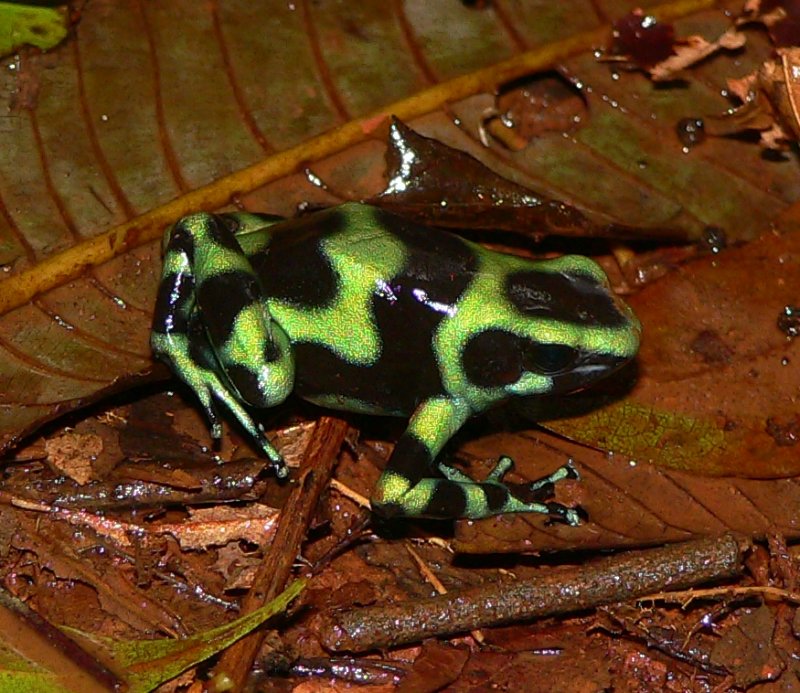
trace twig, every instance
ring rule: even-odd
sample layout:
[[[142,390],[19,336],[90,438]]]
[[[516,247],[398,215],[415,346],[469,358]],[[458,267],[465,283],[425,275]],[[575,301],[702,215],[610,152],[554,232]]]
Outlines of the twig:
[[[274,540],[254,579],[254,584],[243,601],[242,613],[246,614],[262,606],[278,595],[287,583],[316,508],[321,493],[328,484],[347,430],[347,423],[333,417],[322,417],[311,440],[304,462],[304,472],[283,508]],[[227,682],[228,690],[244,690],[244,684],[265,636],[265,631],[261,629],[247,636],[228,649],[222,656],[214,672],[214,679]]]
[[[694,590],[656,593],[639,597],[637,601],[642,602],[657,602],[678,603],[683,608],[687,608],[691,602],[702,599],[726,600],[747,598],[753,596],[771,597],[796,604],[800,604],[800,592],[794,591],[772,586],[750,585],[752,586],[731,586]]]
[[[440,595],[447,594],[447,590],[443,583],[438,578],[419,554],[413,547],[410,542],[406,541],[406,549],[416,564],[418,568],[427,581],[432,585],[436,592]],[[471,634],[473,638],[478,645],[485,645],[485,640],[483,633],[479,630],[472,630]]]
[[[390,605],[365,607],[329,614],[321,631],[323,645],[330,650],[358,652],[416,642],[426,638],[452,634],[489,626],[581,610],[603,604],[635,599],[666,588],[684,589],[693,585],[736,576],[742,571],[741,555],[746,547],[735,537],[726,535],[721,538],[710,538],[651,550],[627,553],[572,570],[533,579],[498,583],[453,592],[448,595]]]

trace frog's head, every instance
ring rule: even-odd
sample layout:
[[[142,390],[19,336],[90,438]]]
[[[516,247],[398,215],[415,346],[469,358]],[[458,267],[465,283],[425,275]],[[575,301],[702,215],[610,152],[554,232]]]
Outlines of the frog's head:
[[[463,352],[464,370],[474,384],[486,387],[502,387],[508,395],[516,396],[564,394],[582,389],[607,376],[632,359],[638,350],[641,326],[631,309],[613,293],[603,270],[593,261],[581,256],[566,256],[507,273],[505,280],[505,297],[511,313],[506,324],[488,328],[472,337]]]

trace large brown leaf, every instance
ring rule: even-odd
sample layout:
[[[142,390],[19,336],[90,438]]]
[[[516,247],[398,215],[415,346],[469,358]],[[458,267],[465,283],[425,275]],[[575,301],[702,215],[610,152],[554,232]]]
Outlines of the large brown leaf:
[[[553,428],[596,442],[599,447],[628,455],[638,461],[709,474],[767,478],[795,476],[800,472],[800,412],[796,399],[800,384],[800,372],[796,365],[800,343],[778,326],[786,307],[796,305],[800,283],[800,235],[794,232],[781,237],[771,233],[747,245],[684,267],[630,300],[645,327],[639,358],[639,377],[633,391],[621,402],[593,410],[588,416],[553,423]]]
[[[735,59],[722,55],[695,70],[686,85],[669,89],[653,86],[643,75],[617,72],[598,62],[589,49],[603,43],[605,17],[590,3],[514,3],[482,11],[456,4],[407,3],[397,10],[368,6],[228,2],[155,4],[132,0],[126,3],[87,4],[72,39],[47,56],[25,53],[10,60],[2,75],[13,113],[0,135],[0,258],[13,276],[0,290],[0,450],[52,417],[90,400],[150,365],[147,336],[159,265],[157,244],[140,244],[181,213],[197,207],[217,208],[233,196],[250,208],[291,215],[297,202],[331,203],[380,191],[384,132],[374,118],[358,122],[357,117],[389,111],[410,115],[440,108],[413,123],[416,128],[471,153],[514,180],[628,225],[675,226],[697,237],[706,225],[722,226],[732,239],[755,237],[798,197],[794,163],[765,161],[748,142],[714,139],[685,154],[673,131],[679,118],[723,110],[728,103],[719,95],[727,76],[744,74],[757,66],[769,50],[763,37],[753,32],[746,52]],[[480,145],[477,134],[484,111],[493,102],[480,89],[515,73],[496,61],[539,46],[526,65],[543,65],[555,58],[581,87],[589,111],[572,135],[544,134],[519,153]],[[690,17],[677,25],[678,33],[698,32],[713,38],[728,25],[720,11],[697,11],[713,3],[696,2],[666,4],[666,12]],[[312,137],[343,123],[343,137],[320,144]],[[322,190],[298,170],[307,159],[328,189]],[[33,288],[48,287],[27,304],[16,306]],[[441,91],[419,91],[463,74],[465,80],[443,84]],[[618,3],[619,14],[634,4]],[[341,153],[318,160],[346,144]]]

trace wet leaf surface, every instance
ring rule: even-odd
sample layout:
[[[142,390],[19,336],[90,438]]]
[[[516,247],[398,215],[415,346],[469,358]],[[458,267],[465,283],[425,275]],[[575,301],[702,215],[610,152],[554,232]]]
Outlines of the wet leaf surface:
[[[385,12],[280,6],[279,12],[227,3],[209,8],[174,3],[169,9],[133,2],[115,7],[87,8],[72,42],[47,55],[24,54],[8,61],[14,69],[2,72],[14,115],[0,139],[4,156],[0,197],[8,214],[0,221],[0,260],[13,272],[36,267],[44,258],[64,260],[59,266],[41,265],[41,273],[29,279],[56,287],[4,316],[0,325],[0,378],[6,384],[0,402],[0,444],[8,445],[46,420],[100,396],[111,385],[150,366],[147,336],[159,264],[154,243],[132,250],[87,272],[82,266],[99,248],[70,257],[58,253],[182,194],[210,183],[213,190],[193,204],[235,196],[249,208],[291,215],[297,203],[328,204],[381,191],[383,132],[369,127],[361,145],[312,164],[316,178],[295,174],[260,188],[213,189],[214,181],[354,116],[363,115],[430,84],[518,52],[518,45],[543,45],[538,35],[509,39],[508,24],[526,24],[519,18],[455,6],[449,23],[463,27],[467,58],[448,41],[428,43],[431,17],[410,7],[401,20]],[[697,237],[709,223],[725,229],[731,240],[754,237],[795,199],[792,162],[765,162],[746,142],[713,139],[684,156],[672,129],[685,116],[721,111],[726,105],[719,93],[730,73],[758,63],[769,47],[756,32],[736,64],[725,55],[698,69],[698,78],[679,90],[656,89],[643,75],[626,74],[624,79],[586,53],[567,59],[563,71],[582,86],[589,114],[570,138],[551,132],[518,153],[481,146],[476,133],[491,98],[479,94],[412,123],[418,130],[480,158],[513,181],[630,226],[671,227]],[[587,8],[548,15],[543,25],[559,26],[554,38],[602,24],[603,19]],[[355,80],[335,49],[343,42],[358,46],[369,74],[370,93],[355,97],[365,73]],[[133,246],[138,236],[157,237],[159,228],[135,222],[114,245]],[[691,30],[715,32],[726,24],[718,12],[694,15]],[[260,44],[247,30],[256,23],[273,31],[270,47]],[[113,38],[122,28],[138,27],[123,43]],[[127,93],[149,95],[130,109]],[[359,40],[350,40],[355,26],[370,30]],[[399,51],[406,59],[385,60]]]
[[[552,423],[554,430],[592,442],[605,449],[628,455],[638,461],[707,474],[763,478],[796,475],[800,469],[796,432],[798,411],[796,395],[800,386],[798,342],[778,326],[786,305],[793,305],[800,282],[800,243],[797,232],[779,236],[770,233],[744,246],[688,264],[640,293],[629,301],[643,324],[643,339],[638,360],[638,380],[626,397],[580,419],[574,429],[566,421]]]
[[[550,690],[691,688],[701,675],[718,687],[730,676],[742,685],[779,676],[799,648],[791,623],[797,581],[795,549],[771,542],[772,553],[744,581],[784,590],[751,618],[741,616],[752,595],[730,593],[680,609],[652,607],[645,620],[611,605],[612,618],[593,613],[488,629],[442,644],[397,648],[370,667],[329,657],[319,637],[320,615],[334,609],[423,598],[433,593],[407,542],[448,591],[528,577],[593,560],[597,550],[656,545],[735,531],[752,537],[797,536],[798,342],[778,326],[786,306],[798,306],[797,202],[800,197],[796,153],[769,158],[748,138],[687,137],[686,122],[727,110],[727,80],[752,74],[772,55],[769,34],[745,27],[747,46],[690,67],[681,83],[654,86],[646,76],[597,61],[592,49],[609,45],[607,32],[589,33],[630,12],[635,3],[539,2],[357,4],[212,2],[86,3],[70,40],[48,53],[25,50],[2,63],[0,86],[9,110],[0,130],[0,262],[5,280],[0,285],[0,445],[11,463],[1,495],[0,573],[4,586],[53,622],[129,641],[166,633],[196,634],[230,620],[264,553],[264,506],[279,508],[290,489],[263,477],[248,442],[230,425],[216,451],[191,399],[152,392],[169,375],[152,367],[147,340],[160,262],[157,238],[165,225],[187,209],[232,206],[281,214],[384,192],[388,116],[398,112],[413,130],[471,155],[508,181],[509,197],[527,190],[572,205],[598,225],[629,229],[660,268],[648,285],[615,266],[606,241],[549,238],[539,246],[530,240],[554,231],[548,220],[511,213],[523,235],[495,234],[491,241],[523,253],[583,252],[599,254],[642,320],[645,338],[638,364],[603,391],[574,401],[540,403],[534,420],[547,419],[548,433],[503,410],[473,421],[451,446],[455,462],[479,478],[501,453],[515,457],[517,482],[538,478],[572,458],[583,479],[558,486],[558,500],[585,508],[590,521],[576,529],[521,515],[456,525],[406,523],[376,537],[363,533],[365,510],[335,489],[322,505],[302,553],[314,572],[302,611],[282,625],[259,660],[267,691],[287,686],[273,676],[332,676],[372,682],[436,680],[454,690],[513,687],[523,679],[549,682]],[[341,453],[337,479],[367,498],[404,423],[353,417],[349,422],[362,433]],[[263,419],[282,447],[302,461],[317,411],[293,401]],[[730,22],[713,2],[671,3],[676,36],[720,37]],[[496,101],[491,70],[529,49],[555,52]],[[465,161],[453,155],[421,185],[428,220]],[[659,228],[698,242],[714,231],[734,247],[719,253],[651,245]],[[482,173],[460,180],[460,195],[500,187]],[[30,436],[47,422],[99,400],[92,410],[46,426],[40,439]],[[346,135],[319,145],[315,137],[338,125]],[[489,73],[468,88],[445,81]],[[707,623],[730,634],[719,649]],[[490,126],[491,119],[514,124],[511,134]],[[48,286],[28,302],[25,286]],[[69,510],[52,510],[54,501],[70,497]],[[451,210],[465,198],[448,194]],[[55,481],[56,468],[75,481]],[[492,226],[514,228],[495,215]],[[219,460],[235,460],[223,475]]]

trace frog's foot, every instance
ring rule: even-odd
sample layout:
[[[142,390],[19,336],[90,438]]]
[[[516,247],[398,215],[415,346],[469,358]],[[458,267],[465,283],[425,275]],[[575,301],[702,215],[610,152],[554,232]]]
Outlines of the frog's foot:
[[[537,513],[553,517],[574,527],[580,524],[583,517],[583,511],[578,508],[571,508],[549,500],[553,495],[556,483],[564,479],[579,479],[577,470],[570,465],[564,465],[545,477],[523,486],[522,495],[528,497],[524,501],[503,481],[503,477],[514,465],[512,458],[503,456],[499,459],[485,481],[475,481],[459,470],[444,464],[439,464],[438,468],[447,481],[431,479],[430,483],[436,485],[439,498],[445,498],[449,489],[450,495],[460,494],[463,499],[459,516],[474,519],[478,519],[504,513]],[[407,493],[406,504],[410,497],[422,492],[422,486],[418,484]]]
[[[171,368],[190,388],[198,398],[208,419],[212,438],[219,440],[222,436],[222,428],[217,412],[217,402],[221,403],[233,414],[243,427],[257,442],[269,459],[276,476],[281,479],[288,477],[288,470],[281,455],[268,440],[261,425],[254,421],[237,396],[215,371],[198,364],[196,360],[189,356],[188,344],[175,344],[181,337],[153,334],[150,339],[154,353],[160,358],[168,363]]]
[[[211,434],[214,439],[221,438],[221,426],[216,416],[214,400],[222,402],[257,443],[270,460],[270,464],[277,478],[284,479],[288,476],[289,472],[282,457],[275,447],[270,443],[261,424],[255,422],[234,393],[227,389],[214,372],[204,371],[207,378],[205,391],[195,390],[198,394],[211,424]]]
[[[477,504],[467,516],[482,517],[492,514],[526,512],[531,512],[548,515],[572,526],[578,526],[585,517],[585,513],[579,508],[571,508],[559,503],[549,500],[553,497],[556,483],[565,479],[580,479],[579,473],[571,464],[563,465],[550,474],[524,486],[524,495],[531,500],[524,500],[516,495],[503,481],[505,474],[513,468],[514,463],[510,457],[502,456],[489,474],[484,482],[475,482],[458,470],[444,465],[439,465],[440,470],[449,481],[460,484],[465,488],[472,487],[474,491],[481,491],[478,495],[490,501],[491,512],[486,512],[485,503]],[[472,494],[467,493],[468,500]]]
[[[578,526],[582,520],[587,519],[586,513],[580,508],[571,508],[550,500],[555,492],[555,485],[559,482],[567,479],[580,480],[580,474],[570,461],[565,465],[561,466],[551,473],[534,481],[524,485],[525,495],[540,502],[533,502],[534,505],[540,505],[546,508],[546,513],[572,526]],[[510,457],[502,456],[489,477],[495,478],[499,481],[505,473],[513,467],[513,461]]]
[[[213,399],[222,402],[257,443],[270,460],[270,464],[277,478],[284,479],[288,477],[289,471],[282,457],[275,447],[270,443],[261,424],[255,422],[240,402],[237,396],[225,387],[215,373],[206,371],[209,381],[206,398],[201,396],[201,401],[211,422],[212,437],[216,439],[221,438],[221,427],[215,419]],[[203,400],[207,398],[208,404]],[[213,394],[213,398],[209,395]]]

